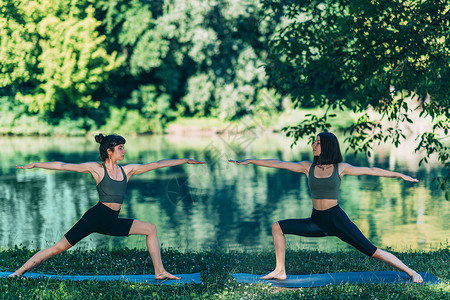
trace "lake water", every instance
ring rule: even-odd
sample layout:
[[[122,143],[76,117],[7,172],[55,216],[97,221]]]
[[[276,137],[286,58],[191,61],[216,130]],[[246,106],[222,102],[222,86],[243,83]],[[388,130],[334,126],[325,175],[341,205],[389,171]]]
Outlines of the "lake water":
[[[152,162],[161,159],[182,158],[187,157],[206,161],[208,165],[186,165],[160,169],[132,177],[129,183],[125,201],[120,213],[122,217],[135,218],[157,225],[159,240],[163,247],[198,250],[213,247],[228,249],[272,249],[271,224],[275,221],[288,218],[305,218],[310,216],[312,208],[305,175],[284,170],[260,167],[252,165],[240,166],[228,163],[227,159],[260,158],[272,158],[290,161],[312,160],[311,147],[304,143],[290,149],[291,140],[282,135],[235,135],[226,134],[218,136],[147,136],[129,137],[125,146],[127,153],[123,164]],[[82,215],[86,210],[98,202],[94,179],[88,174],[38,169],[16,171],[15,166],[40,161],[60,161],[78,163],[98,160],[98,146],[92,138],[1,137],[0,168],[0,248],[11,248],[17,245],[33,249],[47,247],[60,239]],[[361,156],[346,155],[344,160],[355,165],[380,167],[407,173],[421,180],[415,184],[391,178],[344,176],[341,187],[340,204],[350,218],[376,246],[400,251],[410,249],[425,250],[436,249],[447,243],[450,233],[450,202],[445,200],[442,192],[436,190],[432,179],[441,172],[438,163],[434,162],[419,168],[417,163],[420,158],[412,153],[414,148],[412,143],[405,143],[398,149],[388,147],[380,148],[371,159]],[[127,238],[111,237],[93,234],[79,243],[76,247],[86,249],[123,246],[134,248],[145,248],[145,238],[139,235]],[[287,236],[288,247],[331,251],[351,248],[335,237],[311,238]]]

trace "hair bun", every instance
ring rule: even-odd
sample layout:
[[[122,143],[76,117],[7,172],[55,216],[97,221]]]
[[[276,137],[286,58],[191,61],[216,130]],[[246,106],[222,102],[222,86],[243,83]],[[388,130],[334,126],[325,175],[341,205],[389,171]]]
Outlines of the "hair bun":
[[[95,141],[100,144],[101,144],[105,136],[103,134],[99,134],[95,136]]]

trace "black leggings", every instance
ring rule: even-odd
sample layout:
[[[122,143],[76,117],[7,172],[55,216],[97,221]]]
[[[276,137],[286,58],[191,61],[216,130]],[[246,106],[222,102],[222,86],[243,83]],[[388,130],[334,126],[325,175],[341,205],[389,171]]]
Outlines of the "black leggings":
[[[95,206],[89,209],[82,217],[65,235],[65,236],[69,243],[73,246],[80,241],[80,240],[94,232],[114,236],[128,236],[134,219],[117,218],[120,210],[116,211],[103,204],[99,201]]]
[[[343,241],[353,246],[360,251],[369,256],[373,255],[377,249],[361,232],[353,222],[351,222],[345,212],[337,205],[324,211],[313,209],[311,217],[306,219],[291,219],[283,220],[278,222],[284,234],[292,234],[301,236],[312,237],[336,236]]]

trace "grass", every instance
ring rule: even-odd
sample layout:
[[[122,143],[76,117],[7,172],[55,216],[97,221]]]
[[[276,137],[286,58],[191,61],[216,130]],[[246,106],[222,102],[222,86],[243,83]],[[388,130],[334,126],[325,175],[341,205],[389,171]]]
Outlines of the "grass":
[[[450,295],[450,246],[445,246],[438,250],[429,252],[416,252],[394,253],[404,262],[420,272],[429,271],[444,282],[436,285],[416,284],[391,284],[341,285],[316,288],[282,289],[260,284],[237,284],[229,274],[239,272],[262,274],[272,270],[275,259],[272,250],[256,251],[226,251],[219,249],[181,252],[175,249],[162,249],[162,255],[166,269],[173,273],[201,273],[202,284],[192,284],[172,286],[164,285],[133,284],[120,281],[107,282],[91,281],[76,282],[45,279],[0,278],[0,298],[5,299],[161,299],[295,299],[299,298],[312,299],[448,299]],[[122,248],[109,251],[103,249],[90,251],[80,250],[68,251],[45,262],[33,271],[57,274],[103,274],[107,275],[118,274],[146,274],[153,273],[152,263],[147,252],[142,250]],[[288,250],[286,254],[288,274],[300,274],[380,270],[393,270],[389,266],[367,257],[355,251],[347,252],[326,253],[317,251],[295,250]],[[11,271],[27,260],[35,251],[17,248],[0,252],[0,271]]]

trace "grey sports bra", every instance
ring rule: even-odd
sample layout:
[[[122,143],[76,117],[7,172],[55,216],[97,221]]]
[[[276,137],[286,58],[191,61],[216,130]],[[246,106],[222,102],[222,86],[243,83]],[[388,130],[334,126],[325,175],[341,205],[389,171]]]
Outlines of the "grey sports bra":
[[[339,196],[341,179],[338,172],[338,164],[334,164],[334,168],[333,172],[330,177],[322,178],[318,178],[314,176],[314,172],[316,165],[314,162],[309,169],[309,178],[308,182],[312,199],[338,199]]]
[[[102,180],[97,186],[99,197],[99,201],[103,203],[118,203],[122,205],[127,186],[127,178],[123,168],[119,166],[121,170],[123,175],[123,181],[118,181],[111,179],[108,173],[104,164],[103,165],[105,174]]]

